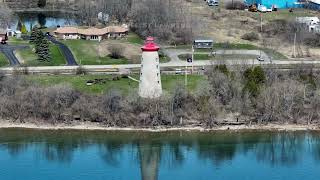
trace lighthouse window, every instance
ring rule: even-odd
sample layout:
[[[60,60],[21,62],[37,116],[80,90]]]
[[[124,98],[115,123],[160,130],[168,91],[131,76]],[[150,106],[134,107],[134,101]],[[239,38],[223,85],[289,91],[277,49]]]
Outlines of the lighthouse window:
[[[158,81],[158,84],[160,84],[160,81]]]
[[[142,73],[141,74],[142,76]]]
[[[158,64],[156,67],[159,68]]]
[[[157,76],[159,76],[159,73],[157,73]]]

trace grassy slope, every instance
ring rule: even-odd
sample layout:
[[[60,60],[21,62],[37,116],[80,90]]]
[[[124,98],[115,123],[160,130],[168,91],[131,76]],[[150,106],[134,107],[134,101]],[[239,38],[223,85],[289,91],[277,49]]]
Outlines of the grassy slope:
[[[3,67],[9,65],[9,63],[7,59],[3,53],[0,53],[0,67]]]
[[[111,80],[112,76],[104,75],[90,75],[78,76],[74,75],[70,76],[56,75],[58,76],[27,76],[26,78],[32,81],[41,84],[39,85],[50,86],[60,84],[69,84],[76,89],[82,92],[96,94],[102,94],[112,89],[116,89],[121,91],[122,93],[127,94],[131,91],[134,91],[138,89],[138,83],[126,78],[122,78],[118,81],[114,81],[110,80],[105,84],[96,84],[92,86],[87,86],[86,83],[89,80],[100,79],[104,79],[106,78]],[[164,90],[168,92],[172,91],[179,84],[183,85],[185,80],[183,75],[162,75],[162,81]],[[188,78],[188,89],[191,91],[195,91],[198,85],[201,81],[205,81],[205,76],[191,75]],[[137,75],[135,78],[139,78]]]
[[[63,41],[71,50],[73,53],[78,63],[84,65],[101,65],[120,64],[127,64],[129,60],[125,59],[113,59],[108,56],[102,57],[99,56],[98,53],[93,46],[97,45],[99,43],[95,41],[74,40],[65,40],[67,41]]]

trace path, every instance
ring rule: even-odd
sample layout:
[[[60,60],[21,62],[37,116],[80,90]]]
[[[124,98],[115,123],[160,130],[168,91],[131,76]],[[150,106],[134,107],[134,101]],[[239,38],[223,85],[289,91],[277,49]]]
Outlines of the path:
[[[67,65],[70,66],[74,66],[78,65],[70,49],[64,44],[58,41],[53,37],[49,35],[46,35],[46,36],[48,39],[49,40],[53,43],[59,46],[59,47],[67,62]]]
[[[28,46],[16,45],[0,45],[0,52],[2,52],[7,58],[9,60],[10,66],[16,66],[20,65],[20,63],[16,56],[15,57],[14,51],[20,49],[28,48]]]

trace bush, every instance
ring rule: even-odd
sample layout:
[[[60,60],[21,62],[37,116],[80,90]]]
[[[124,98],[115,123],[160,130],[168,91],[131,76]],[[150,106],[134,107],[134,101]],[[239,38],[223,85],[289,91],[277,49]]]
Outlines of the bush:
[[[115,59],[119,59],[123,57],[124,47],[120,45],[110,45],[108,49],[110,53],[110,57]]]
[[[258,34],[254,32],[252,32],[244,34],[241,38],[245,40],[252,41],[260,40],[259,39],[259,35]]]
[[[76,70],[76,75],[86,75],[87,73],[87,69],[86,69],[80,65]]]

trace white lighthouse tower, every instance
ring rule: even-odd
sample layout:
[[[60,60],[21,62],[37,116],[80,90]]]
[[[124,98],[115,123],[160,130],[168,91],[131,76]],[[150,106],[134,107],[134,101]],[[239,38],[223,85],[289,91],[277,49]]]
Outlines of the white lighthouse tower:
[[[142,51],[141,67],[140,78],[139,91],[139,95],[144,98],[156,98],[161,96],[162,92],[162,88],[160,71],[159,60],[159,56],[158,52],[160,48],[159,46],[154,43],[154,38],[152,37],[148,37],[143,47],[141,48],[143,52]]]

